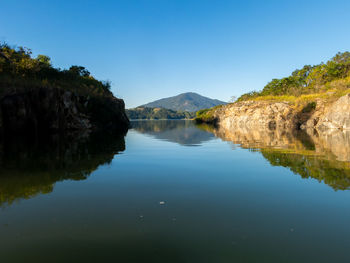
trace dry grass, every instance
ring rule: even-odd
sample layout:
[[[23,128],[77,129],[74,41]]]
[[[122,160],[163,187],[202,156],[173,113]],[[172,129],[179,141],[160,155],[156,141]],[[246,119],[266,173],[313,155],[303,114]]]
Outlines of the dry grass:
[[[289,95],[275,96],[271,95],[263,96],[258,96],[246,100],[255,101],[274,101],[285,102],[297,105],[309,103],[318,99],[323,99],[330,102],[334,101],[340,97],[350,93],[350,77],[346,78],[332,81],[327,83],[321,87],[316,88],[321,92],[307,94],[303,94],[299,96]]]
[[[255,101],[274,101],[285,102],[293,104],[301,104],[308,103],[314,101],[318,99],[323,99],[327,100],[332,101],[340,97],[350,93],[350,89],[338,90],[340,89],[331,89],[326,92],[309,94],[302,95],[297,97],[298,96],[286,96],[288,95],[280,96],[271,96],[273,95],[265,96],[261,96],[254,98],[248,100]]]

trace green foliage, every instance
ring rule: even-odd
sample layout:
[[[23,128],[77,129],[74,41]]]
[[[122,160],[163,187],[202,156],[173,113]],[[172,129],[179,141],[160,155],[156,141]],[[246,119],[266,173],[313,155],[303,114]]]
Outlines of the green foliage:
[[[237,101],[249,100],[264,96],[281,96],[286,95],[299,97],[304,94],[309,94],[326,92],[332,82],[349,77],[350,75],[350,52],[346,52],[342,53],[338,53],[330,60],[326,63],[322,63],[314,66],[306,65],[301,69],[295,70],[290,76],[280,79],[274,79],[265,86],[262,91],[243,94]],[[350,88],[350,82],[349,84],[346,88]]]
[[[78,66],[71,66],[68,71],[69,74],[71,74],[76,77],[88,77],[90,76],[90,72],[89,71],[84,68],[86,67]]]
[[[303,113],[308,113],[314,110],[315,108],[316,110],[316,102],[311,102],[307,104],[302,110]]]
[[[237,102],[248,100],[255,98],[259,96],[259,93],[256,91],[251,91],[253,92],[246,93],[240,96],[236,101]]]
[[[198,117],[202,116],[206,114],[211,110],[209,109],[203,109],[196,112],[196,117]]]
[[[217,120],[216,116],[214,115],[218,109],[222,108],[225,105],[218,105],[214,107],[207,109],[203,109],[196,112],[196,117],[195,119],[197,123],[209,123],[216,124]]]
[[[43,55],[39,55],[33,59],[31,50],[23,47],[11,47],[4,43],[0,44],[0,96],[8,92],[8,89],[24,90],[40,87],[54,87],[72,91],[80,95],[99,96],[113,96],[110,91],[111,83],[108,81],[100,81],[95,79],[88,70],[81,66],[71,66],[67,71],[52,67],[50,57]]]
[[[190,119],[194,118],[194,114],[193,112],[181,111],[176,111],[168,109],[162,108],[140,107],[132,109],[130,109],[126,110],[126,113],[129,119]]]
[[[48,56],[42,55],[38,55],[36,59],[39,63],[40,66],[43,67],[51,67],[51,60]]]

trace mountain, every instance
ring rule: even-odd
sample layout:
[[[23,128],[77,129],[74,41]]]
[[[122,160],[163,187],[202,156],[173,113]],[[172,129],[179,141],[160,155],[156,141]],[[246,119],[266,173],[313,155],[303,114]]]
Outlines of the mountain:
[[[208,98],[192,92],[187,93],[183,93],[176,96],[161,99],[141,106],[142,107],[155,108],[159,108],[159,107],[173,110],[178,111],[186,111],[193,112],[204,109],[227,103],[222,101]]]

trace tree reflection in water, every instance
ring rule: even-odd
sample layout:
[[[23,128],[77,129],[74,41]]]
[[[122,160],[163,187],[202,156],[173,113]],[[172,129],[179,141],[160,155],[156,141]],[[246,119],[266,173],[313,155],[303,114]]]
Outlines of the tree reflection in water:
[[[5,205],[21,199],[28,199],[39,194],[51,193],[56,182],[67,180],[84,180],[101,165],[110,163],[115,155],[125,150],[124,134],[101,134],[97,133],[89,135],[79,135],[61,136],[57,135],[45,138],[33,140],[33,138],[14,138],[4,140],[0,145],[0,205]]]

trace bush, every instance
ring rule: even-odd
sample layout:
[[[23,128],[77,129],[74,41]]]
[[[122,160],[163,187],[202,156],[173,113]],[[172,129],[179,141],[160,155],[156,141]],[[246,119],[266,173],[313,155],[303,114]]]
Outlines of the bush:
[[[302,110],[303,113],[308,113],[316,109],[316,102],[311,102],[307,104]]]

